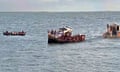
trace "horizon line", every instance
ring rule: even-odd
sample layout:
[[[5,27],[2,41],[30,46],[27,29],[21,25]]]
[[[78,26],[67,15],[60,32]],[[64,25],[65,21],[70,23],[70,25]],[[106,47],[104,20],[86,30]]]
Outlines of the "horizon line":
[[[120,12],[120,11],[0,11],[1,12],[40,12],[45,13],[43,12],[48,13],[53,13],[56,12],[54,13],[59,12]]]

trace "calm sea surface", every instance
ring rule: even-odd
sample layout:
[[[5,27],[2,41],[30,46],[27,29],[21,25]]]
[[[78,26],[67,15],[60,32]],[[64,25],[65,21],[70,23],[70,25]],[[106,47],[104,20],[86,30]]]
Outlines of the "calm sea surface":
[[[30,12],[15,12],[11,13],[7,12],[6,13],[2,12],[0,14],[0,72],[120,72],[120,39],[106,39],[102,38],[102,34],[106,31],[106,24],[109,23],[115,22],[119,24],[120,24],[120,12],[69,12],[55,13],[49,12],[51,13]],[[60,28],[58,27],[69,26],[73,28],[73,34],[85,34],[86,36],[86,41],[84,42],[75,43],[61,44],[49,44],[47,43],[48,39],[47,34],[47,30],[54,29],[54,30]],[[27,32],[26,36],[4,36],[2,33],[7,30],[10,31],[21,31],[23,30]]]

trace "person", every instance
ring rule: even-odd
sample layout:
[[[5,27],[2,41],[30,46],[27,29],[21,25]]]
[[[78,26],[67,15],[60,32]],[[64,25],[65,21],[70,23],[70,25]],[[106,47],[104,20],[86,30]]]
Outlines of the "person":
[[[107,32],[111,31],[110,30],[109,24],[107,24]]]
[[[5,32],[8,33],[8,31]]]
[[[53,32],[55,31],[51,30],[51,34],[55,33]]]
[[[6,32],[3,33],[7,35],[9,34],[7,30]]]
[[[22,32],[23,33],[24,33],[23,29]]]
[[[119,25],[117,25],[117,31],[119,31]]]
[[[115,26],[113,26],[112,31],[112,35],[117,35],[117,30]]]
[[[110,34],[111,38],[112,36],[112,32],[113,28],[110,24],[108,34]]]
[[[107,28],[109,28],[109,24],[107,24]]]

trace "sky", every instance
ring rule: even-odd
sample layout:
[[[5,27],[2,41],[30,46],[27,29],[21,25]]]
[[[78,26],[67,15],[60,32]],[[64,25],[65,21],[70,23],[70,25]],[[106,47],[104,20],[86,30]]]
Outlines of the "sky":
[[[59,11],[57,12],[61,11],[59,12],[64,11],[62,12],[67,11],[120,11],[120,0],[0,0],[0,11],[43,11],[54,12]]]

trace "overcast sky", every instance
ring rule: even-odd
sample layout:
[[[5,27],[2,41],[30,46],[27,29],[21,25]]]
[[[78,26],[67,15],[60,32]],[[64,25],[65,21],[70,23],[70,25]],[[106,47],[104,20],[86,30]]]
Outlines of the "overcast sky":
[[[120,11],[120,0],[0,0],[0,11]]]

